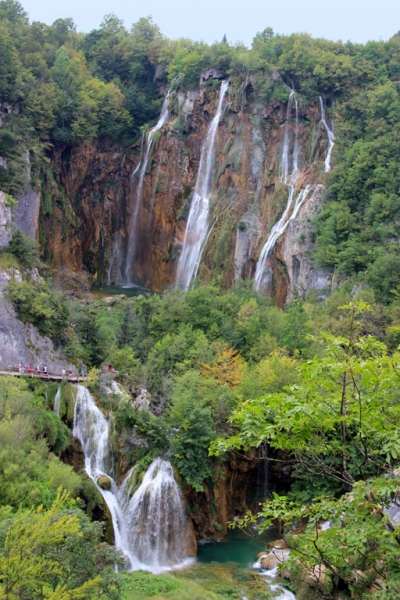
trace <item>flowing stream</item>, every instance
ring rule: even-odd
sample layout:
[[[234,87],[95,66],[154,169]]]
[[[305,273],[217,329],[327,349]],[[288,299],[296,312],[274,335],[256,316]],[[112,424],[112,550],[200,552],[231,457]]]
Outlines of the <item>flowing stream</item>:
[[[170,91],[169,90],[163,103],[159,119],[156,125],[150,130],[148,135],[145,153],[141,152],[141,159],[135,170],[132,174],[132,178],[139,172],[134,209],[130,224],[129,232],[125,271],[125,285],[132,285],[132,276],[133,264],[135,256],[137,236],[138,216],[142,198],[144,179],[146,172],[151,148],[155,133],[161,129],[168,120],[170,115],[168,107]]]
[[[272,228],[269,236],[261,251],[257,264],[254,283],[254,288],[258,291],[262,290],[268,285],[271,274],[267,261],[268,257],[273,250],[278,239],[283,233],[291,220],[295,218],[302,204],[309,193],[310,187],[308,186],[300,192],[296,200],[291,216],[290,213],[295,192],[295,184],[298,174],[298,163],[300,148],[298,137],[299,114],[297,101],[295,91],[291,88],[286,113],[286,120],[279,176],[279,181],[288,186],[288,198],[285,209],[281,217]],[[295,105],[295,127],[293,145],[293,152],[291,158],[290,146],[289,123],[293,107],[293,101]]]
[[[325,128],[328,138],[328,144],[329,142],[327,154],[325,160],[325,172],[329,172],[331,168],[330,162],[333,149],[334,145],[335,136],[333,132],[329,127],[326,120],[325,109],[323,101],[320,95],[319,100],[320,100],[321,116],[321,122]]]
[[[131,570],[143,569],[156,573],[173,568],[177,568],[191,563],[189,545],[191,537],[190,525],[185,512],[185,504],[178,485],[175,481],[172,466],[168,461],[158,458],[152,462],[139,486],[134,468],[129,473],[119,488],[114,479],[115,475],[110,447],[110,433],[112,426],[99,409],[89,391],[84,386],[78,385],[74,412],[73,435],[80,440],[85,458],[85,470],[100,491],[111,513],[116,547],[124,552]],[[99,486],[100,477],[108,477],[110,487],[109,491]]]
[[[224,97],[229,85],[227,81],[223,81],[220,90],[217,111],[209,126],[202,146],[198,173],[186,228],[182,252],[179,262],[176,279],[176,286],[187,290],[192,281],[196,277],[207,237],[210,206],[210,196],[212,189],[212,175],[215,159],[215,145],[216,135],[223,108]]]

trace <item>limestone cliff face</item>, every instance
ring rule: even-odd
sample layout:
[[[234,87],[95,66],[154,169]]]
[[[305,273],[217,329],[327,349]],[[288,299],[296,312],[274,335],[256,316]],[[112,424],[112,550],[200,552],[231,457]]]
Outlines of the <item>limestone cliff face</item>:
[[[76,367],[68,362],[67,358],[61,349],[55,349],[51,339],[41,336],[35,327],[28,323],[24,325],[18,318],[11,303],[4,297],[4,289],[12,277],[20,281],[21,275],[18,269],[0,269],[0,370],[17,370],[20,363],[25,367],[30,364],[36,368],[37,364],[42,365],[47,365],[50,373],[61,373],[62,369],[68,368],[76,372]],[[32,278],[38,277],[37,272],[35,268],[31,273]]]
[[[11,211],[10,207],[6,203],[6,198],[4,193],[0,191],[0,247],[7,247],[12,237],[11,224],[12,222]]]
[[[276,256],[280,262],[286,266],[286,273],[284,277],[280,271],[278,277],[285,278],[285,282],[277,287],[281,288],[285,286],[288,292],[287,299],[292,299],[294,290],[301,294],[312,288],[322,297],[331,285],[331,279],[323,269],[314,266],[311,259],[313,244],[310,234],[310,224],[321,208],[326,191],[324,185],[318,184],[313,191],[305,204],[301,207],[296,219],[291,220],[284,235],[277,243]]]
[[[201,153],[202,143],[218,102],[219,80],[215,78],[214,84],[190,92],[171,95],[169,121],[155,136],[150,152],[140,202],[137,197],[140,142],[133,148],[123,148],[106,140],[89,140],[85,146],[57,148],[53,153],[49,170],[44,179],[40,219],[40,237],[46,259],[56,267],[65,266],[74,271],[85,269],[99,282],[121,284],[126,276],[125,260],[129,233],[134,215],[135,249],[131,279],[158,292],[174,284]],[[218,128],[208,237],[198,276],[206,283],[218,276],[226,288],[239,279],[253,277],[257,259],[273,225],[283,212],[287,198],[287,187],[279,182],[279,168],[286,122],[286,105],[274,100],[265,106],[253,101],[253,83],[249,79],[239,87],[232,86],[226,95],[223,114]],[[275,255],[269,259],[274,276],[271,291],[281,306],[299,283],[305,288],[321,284],[324,274],[315,272],[309,260],[310,244],[304,249],[297,248],[292,223],[277,245]],[[323,184],[323,160],[327,144],[324,130],[319,127],[320,115],[319,103],[305,104],[299,98],[298,140],[301,147],[298,186]],[[307,205],[319,206],[321,195],[317,186],[298,216],[305,230]],[[299,275],[297,261],[300,255],[303,267]],[[293,135],[294,124],[290,118],[288,126]]]

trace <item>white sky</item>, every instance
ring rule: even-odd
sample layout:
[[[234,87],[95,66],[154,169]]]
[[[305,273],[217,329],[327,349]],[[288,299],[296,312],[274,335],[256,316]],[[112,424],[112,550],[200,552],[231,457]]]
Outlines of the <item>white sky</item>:
[[[211,43],[216,40],[220,41],[226,32],[229,43],[240,40],[249,46],[256,33],[269,26],[277,33],[287,34],[295,32],[307,32],[316,37],[323,37],[334,40],[365,42],[372,39],[387,39],[400,29],[400,0],[228,0],[148,0],[142,1],[130,0],[40,0],[20,0],[25,9],[29,13],[31,21],[38,20],[50,24],[58,18],[72,17],[77,25],[78,30],[86,32],[98,27],[104,15],[112,12],[122,19],[127,27],[143,16],[153,15],[153,21],[160,26],[162,33],[171,38],[187,37]]]

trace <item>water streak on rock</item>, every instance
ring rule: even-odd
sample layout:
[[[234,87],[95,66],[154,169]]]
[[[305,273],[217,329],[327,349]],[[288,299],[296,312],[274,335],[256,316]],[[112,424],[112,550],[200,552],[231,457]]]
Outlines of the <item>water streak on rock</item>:
[[[132,279],[137,237],[138,216],[142,198],[144,179],[146,173],[150,152],[154,138],[155,133],[161,129],[169,119],[170,114],[168,109],[170,92],[168,92],[162,106],[160,117],[156,125],[149,132],[147,139],[146,150],[142,161],[141,159],[132,175],[132,178],[139,172],[137,188],[133,213],[130,222],[125,271],[125,284],[129,285],[133,283]]]
[[[215,159],[215,145],[216,135],[223,108],[224,97],[229,85],[227,81],[223,81],[220,90],[217,111],[209,126],[202,146],[200,160],[195,189],[192,200],[185,234],[182,252],[179,262],[176,280],[176,286],[187,290],[192,282],[196,277],[207,238],[207,234],[209,226],[210,198],[212,190],[212,175]]]

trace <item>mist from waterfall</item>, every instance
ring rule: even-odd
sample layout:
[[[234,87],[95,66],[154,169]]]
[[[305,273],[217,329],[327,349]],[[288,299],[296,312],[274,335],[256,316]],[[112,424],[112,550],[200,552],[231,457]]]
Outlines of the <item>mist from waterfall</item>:
[[[141,159],[135,170],[132,174],[132,179],[139,171],[138,182],[133,213],[130,220],[130,224],[128,236],[128,242],[126,258],[125,273],[125,285],[132,285],[132,272],[135,255],[137,238],[138,217],[142,199],[144,179],[146,172],[150,153],[155,133],[161,129],[168,120],[170,115],[168,107],[170,91],[169,90],[163,103],[159,119],[156,125],[149,132],[147,138],[146,151],[141,153]]]
[[[333,127],[331,131],[328,125],[326,120],[325,109],[323,101],[320,95],[319,99],[320,103],[321,115],[321,122],[325,129],[328,137],[328,149],[325,160],[325,172],[329,172],[331,168],[330,162],[333,149],[334,145],[335,136],[333,132]]]
[[[254,282],[254,288],[258,291],[265,288],[268,284],[271,276],[271,271],[267,263],[268,257],[273,250],[278,239],[282,235],[291,219],[295,217],[309,190],[303,190],[299,195],[296,201],[292,216],[288,218],[292,205],[293,199],[295,192],[295,184],[298,174],[298,163],[300,151],[300,146],[298,138],[299,114],[298,103],[295,92],[292,88],[290,91],[286,113],[286,120],[282,152],[281,161],[279,169],[279,181],[288,186],[288,197],[285,209],[281,217],[272,228],[269,236],[261,251],[256,270]],[[292,157],[290,150],[290,145],[289,123],[291,116],[294,102],[295,106],[295,127]],[[293,213],[297,206],[296,214]]]
[[[99,409],[89,391],[84,386],[78,385],[74,412],[73,435],[80,440],[85,458],[85,470],[100,491],[111,513],[116,547],[124,553],[128,561],[130,570],[142,569],[157,573],[191,563],[189,546],[191,533],[182,494],[174,478],[172,466],[168,461],[158,458],[154,460],[145,474],[141,485],[132,493],[136,483],[135,468],[129,472],[120,487],[116,485],[110,442],[111,424]],[[106,476],[110,481],[111,487],[108,491],[98,485],[100,476]]]
[[[217,110],[215,115],[208,127],[207,133],[202,146],[199,166],[196,183],[189,214],[181,256],[179,261],[176,279],[176,287],[187,290],[192,282],[196,277],[207,238],[209,225],[210,197],[212,189],[212,175],[215,159],[215,145],[216,135],[223,108],[224,97],[229,85],[228,81],[223,81],[221,85]]]

